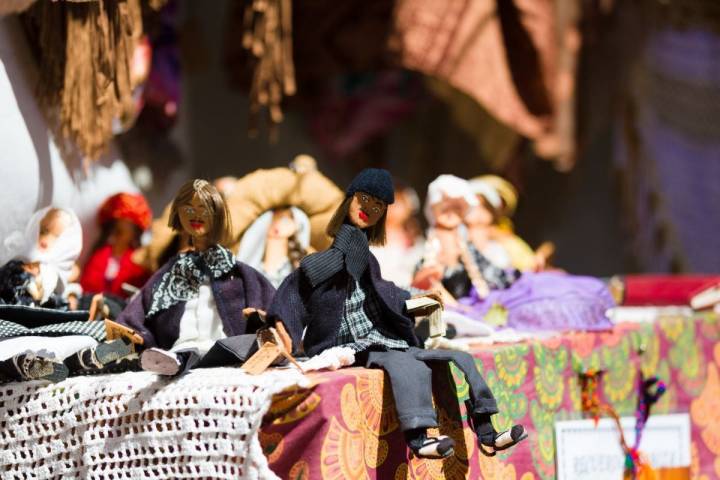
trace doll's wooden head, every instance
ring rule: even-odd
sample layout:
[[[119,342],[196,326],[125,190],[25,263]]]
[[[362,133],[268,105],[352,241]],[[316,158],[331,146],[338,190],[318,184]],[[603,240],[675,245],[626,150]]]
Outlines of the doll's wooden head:
[[[465,223],[470,227],[489,227],[498,224],[503,208],[503,200],[497,188],[491,183],[481,178],[477,178],[469,182],[470,188],[476,196],[478,200],[478,205],[470,209],[465,218]]]
[[[37,247],[37,252],[46,252],[53,248],[54,244],[72,222],[72,218],[68,212],[58,208],[50,208],[40,221],[38,230]]]
[[[429,185],[425,209],[427,219],[431,226],[450,230],[455,229],[461,225],[470,208],[478,206],[478,200],[470,189],[467,181],[452,175],[441,175]]]
[[[349,223],[366,232],[370,245],[384,245],[386,240],[386,228],[387,205],[394,203],[394,188],[389,172],[382,169],[368,168],[359,173],[351,183],[346,192],[346,198],[336,211],[327,227],[327,234],[334,238],[343,223]]]
[[[218,244],[225,245],[230,239],[231,223],[225,199],[214,186],[205,180],[195,179],[187,182],[180,187],[171,206],[168,225],[174,230],[189,235],[192,240],[193,245],[197,246],[201,242],[207,246]]]
[[[101,228],[101,235],[93,248],[93,252],[104,245],[111,245],[115,255],[120,255],[129,249],[139,248],[142,233],[149,228],[152,221],[152,211],[143,195],[122,192],[111,196],[104,201],[98,212],[98,222]]]
[[[476,189],[477,185],[485,185],[493,189],[498,195],[486,198],[492,206],[496,209],[500,218],[511,218],[515,212],[518,202],[518,191],[510,182],[501,177],[494,175],[483,175],[470,180],[471,188],[476,191],[476,194],[480,194]]]

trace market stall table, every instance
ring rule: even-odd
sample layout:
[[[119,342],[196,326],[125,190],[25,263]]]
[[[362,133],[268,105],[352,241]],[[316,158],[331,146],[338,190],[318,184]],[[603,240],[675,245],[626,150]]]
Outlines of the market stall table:
[[[595,368],[606,369],[602,387],[602,398],[614,407],[620,415],[633,415],[637,401],[636,388],[639,372],[660,377],[668,384],[668,390],[653,410],[653,414],[691,412],[692,478],[718,478],[720,474],[720,379],[720,325],[714,315],[660,317],[653,323],[621,323],[608,333],[573,333],[542,340],[509,345],[484,346],[473,350],[479,370],[483,372],[497,399],[500,412],[496,417],[496,428],[505,429],[516,423],[524,424],[530,439],[493,458],[487,458],[478,451],[473,434],[467,425],[465,407],[440,412],[441,433],[452,436],[456,442],[455,456],[445,460],[423,460],[410,458],[401,434],[389,387],[382,371],[354,368],[308,374],[315,387],[277,395],[259,436],[271,468],[280,478],[305,479],[453,479],[472,478],[522,480],[555,478],[554,421],[581,418],[581,396],[577,372]],[[450,385],[436,395],[457,395],[461,400],[468,397],[467,383],[454,371]]]

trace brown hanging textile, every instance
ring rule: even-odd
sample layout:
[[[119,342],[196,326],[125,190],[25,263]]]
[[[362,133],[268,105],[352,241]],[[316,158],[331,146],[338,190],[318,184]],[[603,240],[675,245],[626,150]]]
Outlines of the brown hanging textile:
[[[130,74],[130,63],[134,49],[142,33],[142,24],[140,0],[99,0],[97,1],[38,1],[26,14],[27,30],[39,60],[41,82],[38,86],[38,98],[64,155],[71,155],[78,151],[87,159],[95,160],[105,151],[113,135],[113,120],[117,118],[124,127],[131,120],[134,107],[132,96],[133,85]]]
[[[292,49],[292,0],[244,0],[243,29],[242,45],[256,61],[254,68],[250,93],[249,135],[253,136],[257,135],[259,120],[263,108],[267,109],[269,116],[269,124],[271,139],[276,139],[276,127],[283,119],[281,103],[284,96],[291,96],[295,94],[296,88]]]

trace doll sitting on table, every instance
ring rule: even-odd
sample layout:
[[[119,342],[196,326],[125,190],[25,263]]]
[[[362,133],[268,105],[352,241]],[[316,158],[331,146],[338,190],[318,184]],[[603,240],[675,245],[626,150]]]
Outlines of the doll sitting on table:
[[[467,181],[452,175],[441,175],[429,185],[425,209],[425,214],[430,225],[425,254],[414,279],[414,285],[419,288],[441,288],[444,293],[446,302],[452,306],[456,306],[456,299],[467,296],[474,287],[480,297],[487,295],[491,289],[506,288],[514,281],[517,275],[514,271],[502,268],[489,261],[467,242],[463,222],[468,213],[479,207],[478,200],[472,192]]]
[[[0,382],[44,379],[57,382],[74,373],[94,373],[132,352],[132,347],[121,340],[101,343],[105,336],[104,322],[87,322],[87,312],[70,312],[66,286],[72,278],[75,262],[82,248],[82,234],[79,221],[73,211],[52,207],[47,207],[35,213],[29,221],[24,233],[11,234],[5,246],[15,253],[8,254],[14,258],[0,269],[0,303],[5,304],[4,318],[0,320]],[[60,356],[52,353],[59,348],[63,352]],[[7,319],[9,314],[13,314],[13,322]],[[23,323],[33,324],[32,328],[25,327]],[[62,337],[62,345],[58,345],[58,337]]]
[[[310,223],[307,215],[300,209],[296,207],[279,207],[267,211],[260,215],[243,234],[238,251],[238,259],[264,274],[276,289],[286,277],[299,266],[301,259],[307,254],[310,247]]]
[[[507,326],[519,331],[606,330],[613,327],[605,312],[616,305],[604,283],[596,278],[572,275],[557,271],[525,271],[504,284],[492,284],[489,292],[480,292],[476,288],[461,297],[460,303],[469,309],[470,315],[478,319],[487,319],[489,314],[499,311]],[[500,242],[496,234],[498,219],[501,214],[502,202],[497,191],[483,181],[474,181],[474,192],[478,197],[478,203],[469,210],[464,220],[468,231],[467,247],[487,280],[493,272],[508,272],[514,263],[507,242]],[[535,266],[539,269],[543,269],[546,263],[537,255]]]
[[[29,221],[24,233],[14,232],[6,239],[5,244],[11,258],[0,270],[0,300],[4,303],[13,305],[42,306],[47,308],[68,309],[66,288],[74,275],[75,263],[82,247],[82,232],[79,220],[72,211],[53,207],[46,207],[33,214]]]
[[[276,291],[262,274],[249,266],[237,261],[231,251],[224,246],[230,231],[230,220],[224,197],[208,181],[197,179],[186,182],[179,190],[170,209],[169,226],[177,232],[186,232],[190,239],[191,248],[173,257],[152,276],[117,319],[118,323],[127,325],[143,337],[146,349],[140,356],[142,369],[165,375],[179,375],[194,367],[209,366],[209,355],[219,341],[225,349],[248,345],[248,342],[234,342],[244,336],[254,345],[255,335],[245,335],[253,332],[244,313],[247,308],[266,309]],[[237,352],[241,357],[249,352]]]
[[[535,251],[521,238],[514,233],[511,219],[517,204],[517,191],[511,183],[501,177],[493,175],[483,175],[470,180],[469,185],[479,202],[479,207],[466,218],[470,240],[480,250],[485,250],[486,256],[497,265],[506,268],[510,267],[523,271],[541,271],[548,267],[550,257],[554,252],[554,245],[550,242],[545,242]]]
[[[346,192],[346,197],[330,222],[327,232],[334,240],[329,250],[307,256],[279,288],[268,313],[268,320],[283,323],[292,337],[294,350],[299,352],[302,346],[306,355],[312,356],[336,346],[349,347],[356,352],[355,365],[383,369],[389,377],[401,426],[408,445],[415,455],[426,458],[444,458],[454,453],[454,441],[447,436],[427,437],[427,429],[437,427],[437,415],[432,402],[432,381],[430,364],[448,365],[452,361],[463,371],[470,386],[471,417],[481,450],[488,455],[513,446],[527,436],[520,425],[501,433],[495,431],[490,419],[498,410],[492,393],[477,370],[472,356],[464,352],[444,350],[423,350],[414,332],[415,320],[409,315],[405,302],[411,297],[408,292],[381,278],[378,262],[369,250],[369,244],[383,244],[385,239],[385,220],[387,205],[394,202],[393,185],[388,171],[378,169],[365,169],[353,180]]]
[[[130,296],[124,288],[124,284],[140,289],[149,277],[149,271],[132,261],[132,254],[140,245],[142,233],[149,228],[152,218],[152,212],[144,197],[140,194],[118,193],[105,200],[98,211],[98,221],[101,227],[101,233],[82,272],[80,283],[86,294],[102,293],[122,300]]]

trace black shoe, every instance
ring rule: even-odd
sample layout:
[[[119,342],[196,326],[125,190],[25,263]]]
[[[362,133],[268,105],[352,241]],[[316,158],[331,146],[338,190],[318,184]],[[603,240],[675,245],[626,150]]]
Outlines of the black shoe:
[[[117,362],[121,359],[132,355],[134,351],[134,346],[120,339],[108,342],[104,342],[94,347],[85,348],[67,357],[64,361],[65,364],[73,375],[83,375],[103,373],[106,366]]]
[[[442,435],[435,437],[425,438],[423,442],[417,448],[410,446],[411,450],[415,456],[420,458],[435,459],[441,459],[446,458],[454,454],[454,446],[455,444],[452,438]]]
[[[67,378],[69,371],[67,367],[59,360],[51,358],[39,357],[32,353],[20,354],[14,357],[12,361],[21,379],[26,381],[37,380],[46,380],[55,383],[59,382]]]
[[[95,348],[95,355],[99,363],[105,366],[129,355],[133,353],[134,351],[133,345],[127,343],[121,339],[117,339],[110,342],[102,343]]]
[[[478,446],[481,452],[486,456],[490,457],[495,456],[497,451],[502,451],[511,448],[527,437],[524,427],[520,425],[514,425],[512,428],[501,433],[493,432],[488,435],[483,435],[478,438]]]

